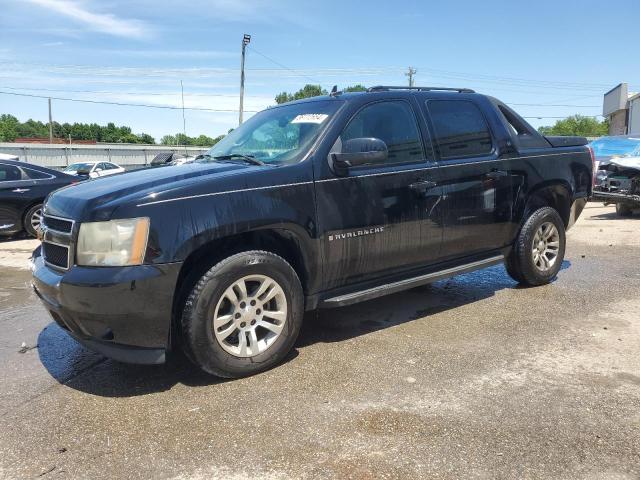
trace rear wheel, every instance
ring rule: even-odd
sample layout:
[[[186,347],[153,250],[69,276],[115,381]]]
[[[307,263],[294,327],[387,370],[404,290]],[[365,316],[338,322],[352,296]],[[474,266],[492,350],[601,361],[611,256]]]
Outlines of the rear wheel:
[[[616,212],[618,216],[625,217],[631,217],[633,213],[632,209],[628,204],[620,203],[616,203]]]
[[[522,228],[510,253],[505,262],[508,273],[513,279],[522,284],[532,286],[547,284],[556,276],[560,269],[564,258],[566,241],[564,224],[556,210],[550,207],[544,207],[535,211],[527,220]]]
[[[189,358],[205,372],[223,377],[234,378],[251,375],[265,370],[279,363],[292,348],[300,330],[303,316],[303,296],[301,284],[294,270],[285,260],[274,254],[262,251],[250,251],[234,255],[217,264],[204,274],[194,287],[185,304],[182,319],[182,335],[185,352]]]
[[[42,204],[38,204],[31,207],[25,214],[23,224],[25,229],[30,236],[36,237],[42,221]]]

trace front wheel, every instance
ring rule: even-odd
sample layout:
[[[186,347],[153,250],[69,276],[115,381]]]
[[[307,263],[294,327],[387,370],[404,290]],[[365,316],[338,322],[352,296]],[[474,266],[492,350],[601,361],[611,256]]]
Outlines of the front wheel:
[[[527,220],[522,228],[506,261],[507,271],[513,279],[524,285],[535,286],[546,284],[553,280],[561,268],[565,252],[566,240],[564,224],[557,211],[550,207],[544,207],[535,211]]]
[[[182,335],[185,353],[198,366],[206,372],[220,377],[235,378],[251,375],[268,369],[282,361],[293,346],[301,327],[304,310],[302,288],[297,274],[285,260],[273,253],[261,251],[249,251],[234,255],[220,262],[205,273],[193,288],[185,304],[182,319]]]

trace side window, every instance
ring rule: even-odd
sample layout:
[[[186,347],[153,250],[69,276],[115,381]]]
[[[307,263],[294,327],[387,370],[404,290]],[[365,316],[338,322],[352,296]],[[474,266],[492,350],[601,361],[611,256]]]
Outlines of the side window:
[[[0,182],[9,181],[18,181],[22,179],[22,173],[20,169],[12,165],[0,164]]]
[[[435,140],[440,152],[441,159],[448,159],[466,157],[484,156],[491,153],[493,149],[492,135],[481,111],[474,103],[464,100],[429,100],[427,104],[435,132]]]
[[[384,141],[388,148],[388,163],[402,163],[420,161],[424,158],[422,146],[415,117],[410,106],[405,101],[384,101],[369,105],[358,112],[351,120],[340,136],[341,142],[356,138],[377,138]]]
[[[114,170],[118,168],[116,165],[109,163],[103,163],[105,169],[110,170]]]
[[[29,179],[48,179],[52,178],[52,175],[32,169],[23,167],[23,170],[26,175]]]

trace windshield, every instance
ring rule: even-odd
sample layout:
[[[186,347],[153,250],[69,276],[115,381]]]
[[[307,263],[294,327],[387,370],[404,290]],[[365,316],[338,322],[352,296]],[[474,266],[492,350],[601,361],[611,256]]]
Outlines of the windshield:
[[[299,104],[286,105],[265,110],[256,114],[228,135],[208,151],[205,158],[198,161],[207,161],[214,157],[243,156],[252,157],[266,164],[275,164],[294,163],[301,160],[311,145],[326,126],[332,116],[344,102],[333,100],[307,102]]]
[[[603,137],[590,143],[596,157],[608,157],[615,156],[619,157],[624,156],[640,156],[640,138],[630,137]]]
[[[93,163],[74,163],[65,168],[63,171],[70,171],[85,170],[89,170],[93,167]]]

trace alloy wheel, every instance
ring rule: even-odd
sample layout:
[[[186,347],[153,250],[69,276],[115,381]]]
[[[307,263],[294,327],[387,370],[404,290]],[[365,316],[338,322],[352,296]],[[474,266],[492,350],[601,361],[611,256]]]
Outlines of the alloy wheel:
[[[532,244],[532,252],[533,262],[537,269],[543,272],[547,272],[553,268],[557,260],[560,246],[560,236],[558,230],[554,224],[550,222],[544,222],[537,230],[534,236]]]
[[[30,220],[30,224],[34,231],[38,232],[39,229],[42,222],[42,208],[39,208],[32,214]]]
[[[279,337],[284,327],[287,317],[287,301],[283,288],[273,279],[264,275],[250,275],[238,280],[225,290],[217,304],[213,313],[212,327],[215,338],[224,350],[234,356],[245,358],[253,357],[266,351]]]

